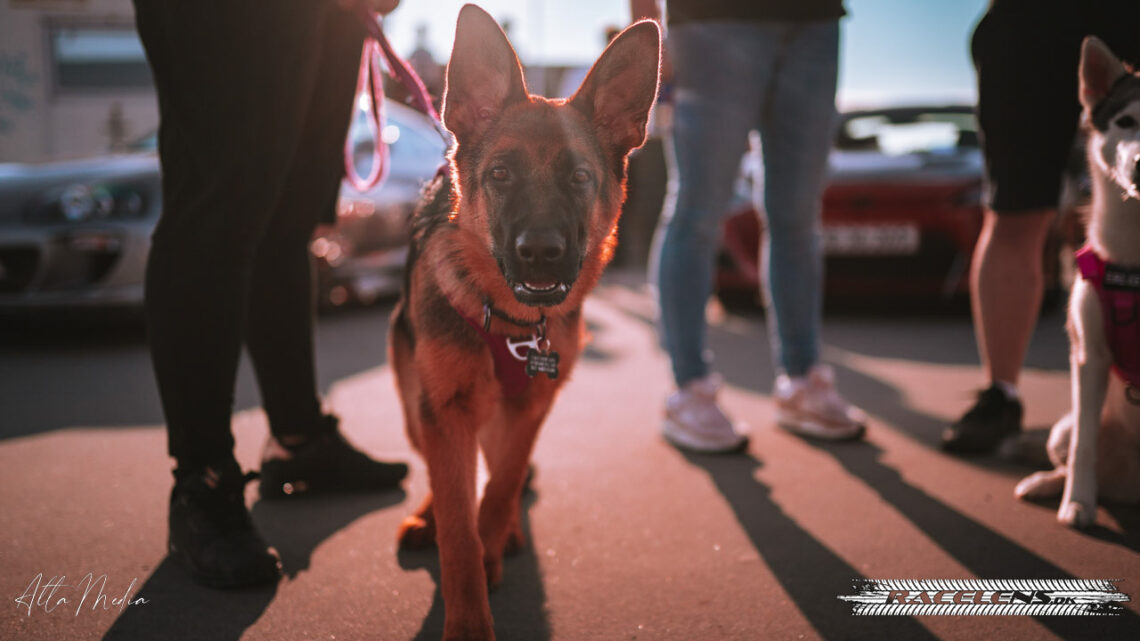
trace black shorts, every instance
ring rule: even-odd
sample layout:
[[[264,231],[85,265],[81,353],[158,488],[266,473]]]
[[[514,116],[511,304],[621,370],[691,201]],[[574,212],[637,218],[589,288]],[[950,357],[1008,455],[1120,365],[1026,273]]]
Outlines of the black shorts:
[[[970,44],[978,81],[978,118],[987,171],[987,205],[998,214],[1056,208],[1066,165],[1069,161],[1081,109],[1078,99],[1078,69],[1081,42],[1087,34],[1097,35],[1122,59],[1133,64],[1140,63],[1140,0],[1074,0],[1066,2],[1042,2],[1038,0],[997,0],[977,25]]]

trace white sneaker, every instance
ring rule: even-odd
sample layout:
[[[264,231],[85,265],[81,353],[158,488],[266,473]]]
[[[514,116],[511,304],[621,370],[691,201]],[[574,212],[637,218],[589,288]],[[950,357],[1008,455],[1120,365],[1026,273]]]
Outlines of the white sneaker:
[[[662,433],[669,442],[682,449],[703,453],[722,453],[739,451],[746,446],[749,438],[738,433],[732,422],[719,407],[716,398],[723,379],[714,373],[691,382],[667,398]]]
[[[776,380],[773,396],[777,405],[776,420],[778,424],[789,431],[807,437],[834,440],[847,440],[861,438],[865,431],[866,417],[863,411],[847,402],[835,389],[834,372],[830,366],[820,364],[815,366],[803,377],[791,377],[781,374]]]

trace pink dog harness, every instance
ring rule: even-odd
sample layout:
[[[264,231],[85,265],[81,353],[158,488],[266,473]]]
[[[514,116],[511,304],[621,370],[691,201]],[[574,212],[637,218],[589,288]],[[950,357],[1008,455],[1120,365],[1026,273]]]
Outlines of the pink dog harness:
[[[1076,259],[1082,277],[1091,284],[1098,294],[1104,317],[1106,336],[1116,371],[1134,390],[1140,390],[1140,270],[1126,268],[1106,262],[1087,244],[1077,252]]]
[[[509,398],[517,397],[526,391],[530,380],[541,373],[553,380],[559,376],[559,354],[551,349],[551,343],[546,334],[546,318],[543,314],[537,323],[520,321],[494,309],[489,302],[484,302],[482,323],[478,322],[459,312],[459,314],[487,345],[493,358],[495,375],[501,385],[503,396]],[[533,333],[529,339],[518,339],[505,335],[490,333],[492,315],[514,325],[531,329]]]
[[[532,347],[537,347],[537,338],[533,342],[513,339],[504,335],[493,334],[486,330],[484,326],[462,314],[463,318],[480,336],[490,349],[494,363],[495,375],[501,384],[503,395],[508,398],[516,397],[525,392],[531,377],[527,375],[526,366],[527,355]]]

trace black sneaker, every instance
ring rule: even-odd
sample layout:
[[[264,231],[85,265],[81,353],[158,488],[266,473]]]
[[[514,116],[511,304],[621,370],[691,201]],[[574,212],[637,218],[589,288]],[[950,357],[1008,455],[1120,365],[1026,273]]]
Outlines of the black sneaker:
[[[1023,412],[1022,404],[1018,400],[1010,398],[1003,390],[996,386],[992,386],[979,393],[975,405],[962,416],[959,420],[944,431],[942,435],[942,450],[958,454],[985,454],[994,452],[1004,441],[1020,432]]]
[[[262,499],[277,499],[324,492],[366,492],[393,489],[406,477],[409,468],[403,463],[388,463],[374,460],[348,443],[337,428],[336,416],[324,416],[325,431],[292,451],[292,457],[287,459],[270,459],[262,463],[260,475],[260,495]]]
[[[171,495],[168,546],[169,555],[198,582],[212,587],[227,588],[273,582],[279,578],[279,562],[255,528],[244,499],[244,486],[255,475],[242,475],[237,463],[232,461],[199,471],[175,470],[176,482]]]

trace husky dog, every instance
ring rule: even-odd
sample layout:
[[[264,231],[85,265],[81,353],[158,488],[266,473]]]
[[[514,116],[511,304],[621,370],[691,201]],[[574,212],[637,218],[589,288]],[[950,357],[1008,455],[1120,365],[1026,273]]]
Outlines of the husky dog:
[[[1083,121],[1089,133],[1087,151],[1094,198],[1088,228],[1088,244],[1076,254],[1080,275],[1073,285],[1068,316],[1071,349],[1072,411],[1052,427],[1047,448],[1054,470],[1035,473],[1018,483],[1015,493],[1018,498],[1047,498],[1063,493],[1057,519],[1068,526],[1085,527],[1094,523],[1098,496],[1107,502],[1140,503],[1140,75],[1123,65],[1100,39],[1090,36],[1083,41],[1080,65],[1080,101],[1084,108]]]

